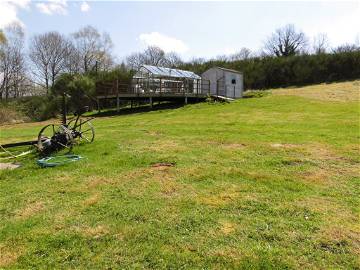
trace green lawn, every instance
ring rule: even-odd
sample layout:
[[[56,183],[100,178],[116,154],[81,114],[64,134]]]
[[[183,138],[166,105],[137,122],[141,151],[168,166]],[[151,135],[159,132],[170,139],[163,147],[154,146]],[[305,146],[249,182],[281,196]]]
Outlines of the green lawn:
[[[360,196],[359,113],[359,81],[313,87],[314,91],[333,88],[330,96],[336,95],[336,89],[350,88],[351,98],[328,99],[319,95],[294,95],[311,91],[311,87],[275,91],[262,98],[241,99],[229,104],[214,104],[202,103],[179,108],[128,115],[98,118],[93,122],[96,130],[95,143],[77,147],[73,151],[87,158],[82,161],[56,168],[42,169],[36,165],[34,157],[27,158],[20,169],[0,171],[0,267],[17,269],[72,268],[92,269],[129,268],[160,269],[164,268],[259,269],[299,268],[308,269],[359,269],[360,243],[359,200]],[[44,123],[33,123],[1,127],[0,142],[5,142],[33,138]],[[174,167],[154,166],[154,163],[175,163]]]

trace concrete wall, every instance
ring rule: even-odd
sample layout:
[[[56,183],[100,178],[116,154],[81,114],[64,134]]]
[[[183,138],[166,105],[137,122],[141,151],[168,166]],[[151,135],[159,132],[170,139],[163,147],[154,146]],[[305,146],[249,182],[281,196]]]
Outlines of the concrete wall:
[[[204,72],[201,77],[205,79],[210,81],[210,94],[217,95],[217,89],[219,90],[219,95],[223,95],[227,97],[234,98],[241,98],[243,91],[243,74],[222,69],[214,67]],[[217,85],[219,86],[218,89]]]

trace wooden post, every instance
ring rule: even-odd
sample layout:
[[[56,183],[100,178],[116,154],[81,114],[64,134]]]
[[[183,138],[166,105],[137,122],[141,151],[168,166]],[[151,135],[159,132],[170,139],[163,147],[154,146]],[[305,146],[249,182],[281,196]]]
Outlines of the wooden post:
[[[150,104],[150,107],[153,108],[153,101],[151,95],[149,100]]]
[[[63,125],[66,125],[67,121],[66,114],[67,114],[66,105],[66,94],[67,93],[63,92],[62,97],[62,118],[61,120]]]
[[[101,113],[100,101],[97,97],[96,100],[98,113]]]
[[[188,104],[188,100],[186,95],[185,98],[185,104]]]
[[[160,95],[161,97],[162,87],[162,78],[160,78]]]
[[[120,102],[119,95],[119,91],[118,78],[116,81],[116,88],[117,98],[116,96],[117,101],[117,105],[116,109],[117,107],[117,112],[121,111],[120,110]]]

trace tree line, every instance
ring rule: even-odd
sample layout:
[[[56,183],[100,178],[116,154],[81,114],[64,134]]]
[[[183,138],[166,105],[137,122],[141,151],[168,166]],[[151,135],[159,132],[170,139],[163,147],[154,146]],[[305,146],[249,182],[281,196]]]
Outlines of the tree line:
[[[49,89],[53,86],[61,74],[86,74],[94,70],[99,71],[110,70],[114,65],[114,56],[110,53],[113,45],[109,34],[100,32],[92,26],[87,26],[67,36],[55,31],[34,35],[29,41],[29,47],[25,49],[25,36],[22,27],[15,23],[7,27],[1,32],[0,39],[0,98],[20,97],[25,95],[29,95],[43,93],[49,93]]]
[[[267,38],[261,51],[256,53],[246,48],[242,48],[238,53],[228,56],[219,56],[208,61],[200,58],[187,63],[182,63],[181,68],[193,71],[200,74],[212,67],[217,66],[242,71],[244,75],[244,83],[245,89],[264,89],[291,86],[356,79],[360,79],[360,48],[358,39],[354,44],[346,44],[331,48],[327,34],[321,33],[314,37],[312,41],[301,31],[297,30],[294,25],[287,25],[276,30]]]
[[[260,89],[264,88],[360,78],[360,47],[358,41],[353,44],[347,44],[333,48],[330,46],[328,36],[323,33],[319,34],[311,40],[293,25],[289,24],[276,30],[267,37],[261,50],[257,52],[242,47],[237,53],[230,55],[221,55],[209,60],[201,58],[195,58],[189,61],[183,61],[179,55],[174,52],[166,53],[159,47],[151,46],[147,48],[142,52],[136,52],[126,57],[120,64],[112,52],[113,44],[110,36],[107,32],[102,33],[92,26],[86,26],[73,33],[66,35],[53,31],[35,35],[29,39],[29,47],[25,49],[25,37],[22,27],[17,24],[13,24],[0,31],[0,99],[4,99],[43,94],[49,94],[51,89],[62,74],[74,75],[78,74],[87,76],[92,74],[92,80],[101,80],[116,77],[128,81],[133,71],[138,69],[143,64],[187,69],[200,74],[207,69],[214,66],[220,66],[244,72],[246,88]],[[93,76],[93,74],[101,74],[101,76]]]

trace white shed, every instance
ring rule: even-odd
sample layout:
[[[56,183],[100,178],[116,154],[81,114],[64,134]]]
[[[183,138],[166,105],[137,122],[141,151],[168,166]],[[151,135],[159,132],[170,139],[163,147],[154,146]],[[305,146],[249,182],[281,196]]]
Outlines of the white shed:
[[[203,73],[201,76],[202,79],[210,81],[210,91],[211,95],[222,96],[232,98],[241,98],[243,91],[243,73],[238,71],[219,67],[213,67]]]

